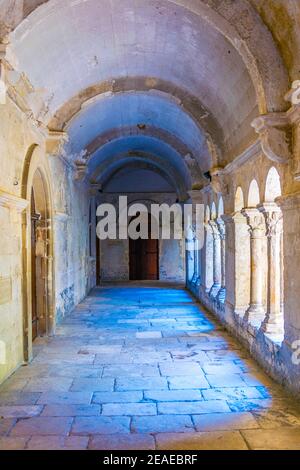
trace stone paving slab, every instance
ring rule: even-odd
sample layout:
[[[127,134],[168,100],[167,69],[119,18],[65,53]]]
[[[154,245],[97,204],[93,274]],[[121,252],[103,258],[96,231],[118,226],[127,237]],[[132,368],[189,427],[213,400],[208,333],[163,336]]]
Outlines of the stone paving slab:
[[[28,441],[28,438],[22,437],[18,438],[14,437],[0,437],[0,451],[19,451],[24,450]]]
[[[68,392],[64,393],[52,392],[46,392],[41,394],[41,396],[38,401],[38,404],[45,404],[43,405],[52,404],[73,404],[71,405],[80,404],[87,405],[91,403],[92,396],[92,392]]]
[[[26,392],[45,392],[49,391],[66,392],[70,389],[73,381],[71,378],[59,378],[36,378],[30,379],[26,386],[22,389]]]
[[[130,418],[124,417],[111,417],[102,416],[98,417],[76,417],[72,427],[71,433],[75,435],[84,435],[101,434],[105,435],[123,433],[130,432]]]
[[[230,412],[230,408],[225,401],[195,401],[193,402],[183,402],[161,403],[158,404],[158,413],[170,415],[175,414],[191,415],[211,413],[219,413]]]
[[[184,415],[158,415],[160,416],[133,417],[131,428],[132,431],[136,433],[152,433],[183,432],[190,432],[194,430],[194,425],[190,416]]]
[[[145,391],[144,396],[145,400],[149,400],[157,402],[177,402],[181,401],[185,402],[190,401],[198,401],[202,400],[202,395],[200,390],[189,390],[176,390],[154,391]]]
[[[291,428],[281,428],[276,430],[276,432],[268,430],[254,430],[242,431],[242,435],[248,444],[251,449],[256,450],[300,450],[300,428]]]
[[[89,437],[71,436],[66,437],[62,436],[53,436],[35,436],[31,437],[26,446],[27,450],[79,450],[86,450],[88,446]]]
[[[197,431],[202,432],[220,431],[237,430],[241,430],[256,429],[260,427],[257,421],[251,413],[220,413],[218,414],[212,413],[208,414],[200,415],[193,415],[193,421],[195,425]]]
[[[114,389],[115,381],[113,378],[95,379],[85,378],[81,378],[79,379],[75,379],[70,389],[73,392],[85,392],[89,391],[93,392],[102,391],[113,391]]]
[[[101,413],[101,406],[93,404],[94,405],[46,405],[42,411],[41,416],[55,417],[59,417],[59,416],[63,417],[90,416],[99,416]]]
[[[102,411],[102,415],[111,416],[146,416],[157,415],[157,408],[155,404],[149,403],[130,403],[114,404],[108,403],[110,404],[103,404]]]
[[[38,339],[34,347],[34,360],[30,365],[21,368],[0,387],[0,449],[70,450],[74,449],[133,450],[143,449],[173,450],[289,448],[299,449],[300,413],[298,404],[266,375],[249,355],[211,316],[206,314],[187,292],[179,288],[151,288],[137,285],[133,287],[123,286],[97,289],[58,326],[56,337]]]
[[[141,391],[131,391],[127,392],[126,391],[122,392],[115,392],[111,393],[101,392],[96,392],[93,397],[93,403],[97,403],[101,404],[106,403],[138,403],[143,400],[143,392]]]
[[[161,390],[168,389],[168,383],[166,378],[160,377],[142,378],[138,378],[133,377],[133,378],[116,379],[116,391],[128,391],[133,390],[131,391],[140,390]]]
[[[248,450],[247,444],[239,432],[212,432],[208,433],[198,433],[190,434],[170,433],[160,434],[156,435],[157,449],[160,450],[234,450]]]
[[[43,409],[43,406],[0,406],[0,418],[27,418],[36,416],[40,415]]]
[[[94,436],[90,439],[89,448],[91,450],[155,450],[155,441],[153,435],[139,434],[118,434],[107,437],[108,436]]]
[[[36,435],[40,436],[43,435],[67,435],[70,431],[73,420],[72,418],[64,417],[34,417],[32,418],[19,420],[10,433],[11,436],[29,436]]]
[[[108,366],[104,366],[103,377],[116,377],[114,378],[123,377],[155,377],[160,376],[160,372],[157,364],[153,365],[147,364],[138,364],[136,363],[132,365],[131,364],[120,366],[121,365]]]

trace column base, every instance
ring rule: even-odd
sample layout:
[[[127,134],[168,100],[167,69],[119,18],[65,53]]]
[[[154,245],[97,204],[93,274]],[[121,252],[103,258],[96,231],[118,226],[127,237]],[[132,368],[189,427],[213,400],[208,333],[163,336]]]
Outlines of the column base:
[[[262,331],[267,334],[272,335],[282,335],[284,330],[284,323],[283,318],[280,318],[271,320],[268,318],[266,318],[261,327]]]
[[[219,284],[214,284],[211,289],[209,293],[209,296],[214,299],[216,299],[217,296],[221,288],[221,285]]]
[[[226,298],[226,289],[225,287],[221,287],[221,288],[218,293],[216,298],[218,302],[223,303],[224,305]]]
[[[244,319],[247,321],[251,323],[260,324],[264,321],[265,315],[265,310],[262,305],[251,305],[246,312]]]

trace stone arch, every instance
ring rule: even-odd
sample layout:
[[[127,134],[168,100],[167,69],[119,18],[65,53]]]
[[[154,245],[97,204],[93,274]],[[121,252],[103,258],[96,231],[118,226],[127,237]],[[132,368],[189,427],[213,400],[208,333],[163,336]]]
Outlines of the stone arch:
[[[211,209],[211,220],[213,220],[217,218],[217,210],[215,202],[212,202]]]
[[[224,215],[224,201],[222,196],[220,196],[218,204],[218,217],[222,217],[220,216]]]
[[[242,188],[239,186],[236,191],[235,197],[234,208],[235,212],[239,212],[240,211],[245,207],[244,196]]]
[[[205,211],[205,223],[208,223],[210,221],[211,217],[211,213],[209,205],[207,205]]]
[[[281,180],[280,176],[278,172],[275,167],[271,167],[271,168],[268,173],[266,181],[265,194],[265,202],[275,202],[276,198],[280,197],[282,195]]]
[[[260,204],[260,193],[258,184],[256,180],[254,178],[250,184],[248,195],[248,206],[249,208],[253,208]]]
[[[25,362],[30,361],[32,356],[32,338],[33,334],[31,326],[32,324],[33,300],[33,266],[32,261],[34,258],[32,240],[34,236],[36,239],[36,256],[40,257],[41,265],[43,270],[45,300],[44,311],[45,315],[41,318],[42,328],[42,334],[48,335],[53,333],[55,326],[55,317],[54,310],[55,306],[53,256],[53,238],[52,227],[53,215],[52,194],[50,174],[50,170],[42,150],[37,144],[33,144],[28,150],[24,163],[22,179],[22,198],[27,200],[29,204],[27,211],[23,215],[22,223],[23,267],[23,305],[24,357]],[[33,233],[33,209],[36,213],[36,220],[38,221],[36,233]]]

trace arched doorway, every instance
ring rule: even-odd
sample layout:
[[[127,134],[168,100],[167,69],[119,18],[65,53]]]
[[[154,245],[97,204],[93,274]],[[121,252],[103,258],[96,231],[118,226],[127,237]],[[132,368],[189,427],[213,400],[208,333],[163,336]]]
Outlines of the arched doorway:
[[[29,202],[28,210],[23,213],[22,224],[23,268],[23,334],[24,363],[28,363],[32,358],[32,344],[38,337],[52,334],[55,327],[55,303],[53,261],[53,249],[52,222],[53,218],[52,203],[52,194],[49,175],[50,171],[43,149],[34,143],[29,149],[25,158],[22,181],[22,197]]]
[[[151,239],[151,232],[153,220],[149,213],[148,222],[148,239],[142,239],[140,238],[136,240],[130,239],[129,242],[129,261],[130,279],[131,281],[144,280],[159,280],[159,239]]]

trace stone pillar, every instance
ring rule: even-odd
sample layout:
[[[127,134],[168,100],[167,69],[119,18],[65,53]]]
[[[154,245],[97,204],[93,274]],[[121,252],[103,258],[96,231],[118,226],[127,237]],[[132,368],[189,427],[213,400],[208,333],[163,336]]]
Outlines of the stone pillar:
[[[228,312],[228,318],[232,318],[233,313],[243,316],[248,308],[250,300],[250,272],[249,274],[250,258],[249,227],[247,222],[247,218],[241,212],[237,212],[229,216],[223,216],[222,219],[224,220],[226,229],[226,251],[225,255],[226,259],[226,308]]]
[[[186,247],[187,245],[186,252],[186,271],[187,285],[193,283],[195,264],[195,252],[193,248],[194,246],[194,235],[191,229],[189,235],[188,233],[188,237],[186,240]]]
[[[265,310],[263,304],[263,267],[264,259],[262,259],[262,245],[265,232],[265,226],[262,214],[256,209],[249,208],[243,211],[247,218],[250,229],[251,264],[250,262],[251,269],[250,282],[250,305],[244,318],[250,322],[258,322],[264,319]]]
[[[210,225],[212,229],[213,239],[213,285],[210,292],[210,296],[213,298],[216,298],[218,293],[221,288],[221,242],[220,233],[216,221],[209,221]]]
[[[267,303],[267,310],[265,319],[262,325],[262,329],[267,333],[274,334],[281,334],[283,331],[283,318],[281,306],[282,282],[282,262],[281,258],[282,248],[282,214],[280,208],[274,203],[264,204],[259,208],[264,215],[266,222],[268,245],[268,280]]]
[[[196,190],[189,191],[190,200],[189,201],[192,206],[192,222],[191,220],[193,231],[193,252],[192,257],[194,264],[193,273],[191,281],[194,286],[199,286],[201,281],[200,264],[199,260],[200,258],[200,251],[203,247],[203,241],[204,237],[203,234],[204,214],[203,195],[200,191]],[[191,255],[191,253],[188,254]]]
[[[221,219],[217,219],[216,223],[219,231],[221,247],[221,287],[217,295],[217,299],[220,303],[224,303],[226,298],[226,230],[224,221]]]
[[[197,280],[198,274],[198,260],[197,243],[197,239],[195,233],[195,229],[193,229],[194,236],[193,240],[194,264],[192,280],[192,282],[195,286]]]
[[[214,281],[213,274],[213,234],[211,226],[208,221],[204,226],[204,246],[202,252],[202,264],[201,289],[203,294],[208,294],[212,287]]]

